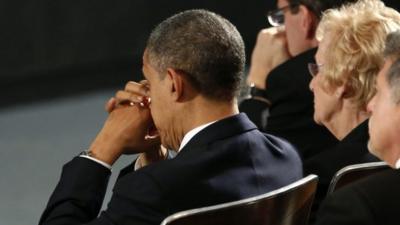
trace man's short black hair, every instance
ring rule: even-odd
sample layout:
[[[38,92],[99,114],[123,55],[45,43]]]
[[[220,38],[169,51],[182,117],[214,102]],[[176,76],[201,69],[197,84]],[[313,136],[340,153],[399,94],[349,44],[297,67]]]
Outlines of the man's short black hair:
[[[241,36],[235,27],[229,21],[214,13],[204,10],[189,10],[177,14],[165,20],[154,29],[149,38],[147,44],[147,55],[150,63],[159,73],[164,74],[167,68],[172,68],[181,72],[186,75],[190,83],[204,96],[210,99],[221,101],[231,101],[236,95],[239,89],[243,76],[245,60],[245,53],[244,44]]]

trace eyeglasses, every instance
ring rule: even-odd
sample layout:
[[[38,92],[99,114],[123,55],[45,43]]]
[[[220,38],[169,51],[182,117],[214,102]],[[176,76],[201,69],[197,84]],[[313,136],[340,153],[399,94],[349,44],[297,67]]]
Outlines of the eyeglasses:
[[[324,66],[322,65],[324,64],[308,63],[308,68],[309,72],[313,78],[314,77],[320,72],[320,67]]]
[[[271,26],[277,27],[278,26],[282,26],[284,23],[284,18],[285,20],[284,13],[285,11],[289,9],[292,9],[299,6],[299,4],[289,4],[289,5],[273,10],[268,12],[267,15],[268,22],[269,22]]]

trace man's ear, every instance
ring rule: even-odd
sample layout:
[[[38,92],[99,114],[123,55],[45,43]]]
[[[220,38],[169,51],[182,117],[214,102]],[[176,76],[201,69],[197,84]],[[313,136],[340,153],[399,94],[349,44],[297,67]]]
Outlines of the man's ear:
[[[174,69],[170,68],[168,68],[167,71],[167,77],[164,79],[169,79],[168,85],[169,85],[170,92],[172,96],[175,101],[179,101],[183,97],[184,91],[184,84],[185,86],[183,75],[182,73]]]
[[[305,34],[307,40],[308,39],[314,39],[317,25],[317,18],[315,14],[305,6],[304,5],[300,5],[299,8],[299,12],[301,15],[301,28],[303,32],[301,33]]]

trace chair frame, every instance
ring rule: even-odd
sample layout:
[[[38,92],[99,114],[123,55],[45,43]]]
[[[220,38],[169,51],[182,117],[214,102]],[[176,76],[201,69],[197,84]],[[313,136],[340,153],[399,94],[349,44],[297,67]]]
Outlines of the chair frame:
[[[389,168],[388,164],[385,162],[381,161],[379,162],[375,162],[356,164],[347,166],[339,170],[332,179],[329,186],[327,194],[329,195],[330,194],[341,187],[346,185],[348,183],[344,184],[340,184],[340,182],[343,177],[353,172],[355,172],[373,170],[380,169],[373,173],[375,173],[387,168]],[[364,175],[359,178],[360,179],[364,177],[366,177],[369,175]],[[340,185],[338,186],[339,183]]]
[[[308,176],[288,185],[267,193],[252,197],[236,201],[225,203],[214,205],[212,206],[202,207],[194,209],[186,210],[175,213],[167,217],[162,221],[161,225],[167,225],[174,221],[185,217],[202,214],[203,213],[211,213],[218,210],[226,208],[238,206],[243,205],[250,205],[259,201],[263,199],[267,199],[276,197],[284,194],[289,191],[296,189],[303,186],[303,185],[316,180],[315,185],[315,190],[318,180],[318,176],[313,174],[308,175]]]

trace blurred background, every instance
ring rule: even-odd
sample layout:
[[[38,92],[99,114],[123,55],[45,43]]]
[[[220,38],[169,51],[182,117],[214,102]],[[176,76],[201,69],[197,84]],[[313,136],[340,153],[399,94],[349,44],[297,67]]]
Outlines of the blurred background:
[[[182,1],[174,0],[170,1],[128,0],[108,1],[104,0],[68,1],[62,0],[10,1],[4,0],[0,2],[1,18],[3,31],[0,37],[0,76],[1,106],[5,106],[51,98],[119,86],[128,80],[139,79],[141,75],[141,59],[145,43],[150,32],[162,20],[184,9],[203,8],[214,11],[229,19],[239,30],[242,34],[247,46],[247,53],[250,54],[258,30],[267,24],[265,13],[272,5],[273,1],[231,1],[225,0],[213,1],[209,0],[201,1]]]
[[[185,9],[204,8],[219,13],[235,24],[245,40],[247,57],[249,59],[258,31],[262,28],[267,27],[266,12],[275,7],[275,1],[269,0],[237,1],[221,0],[217,1],[207,0],[200,1],[122,0],[115,1],[97,0],[78,1],[74,0],[22,0],[16,1],[2,0],[0,4],[0,22],[2,29],[0,40],[0,157],[0,225],[29,225],[37,223],[48,199],[58,180],[63,164],[87,148],[101,127],[107,115],[104,111],[104,103],[118,89],[123,88],[127,81],[141,79],[141,59],[147,37],[154,26],[169,16]],[[135,156],[124,156],[114,167],[110,184],[112,185],[120,168],[134,160]],[[392,7],[398,8],[399,1],[384,1]],[[106,202],[111,194],[108,190]]]

